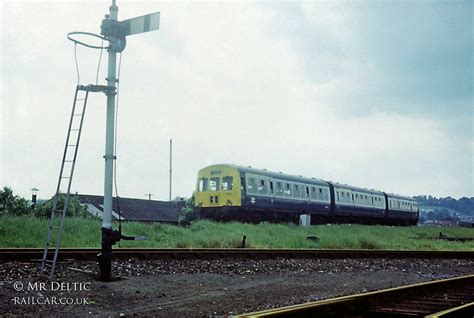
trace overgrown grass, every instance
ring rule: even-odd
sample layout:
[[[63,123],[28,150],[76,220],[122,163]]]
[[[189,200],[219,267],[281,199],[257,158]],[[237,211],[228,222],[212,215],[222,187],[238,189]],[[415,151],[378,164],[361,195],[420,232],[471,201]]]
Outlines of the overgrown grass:
[[[240,247],[243,235],[247,237],[246,246],[252,248],[323,248],[356,249],[435,250],[474,250],[474,241],[466,242],[453,242],[427,239],[439,235],[440,230],[445,235],[453,237],[474,237],[474,230],[466,228],[394,227],[384,226],[346,225],[324,225],[305,228],[290,224],[270,224],[264,223],[256,225],[235,222],[229,223],[219,223],[201,220],[186,228],[177,226],[160,224],[145,224],[133,222],[123,224],[123,234],[128,235],[142,235],[147,237],[147,241],[121,241],[121,247],[192,248],[225,248]],[[47,231],[47,220],[30,216],[24,217],[0,216],[0,247],[43,247]],[[65,222],[65,230],[62,236],[62,247],[100,247],[100,230],[101,224],[99,220],[76,218],[67,218]],[[318,241],[307,239],[308,235],[319,237]]]

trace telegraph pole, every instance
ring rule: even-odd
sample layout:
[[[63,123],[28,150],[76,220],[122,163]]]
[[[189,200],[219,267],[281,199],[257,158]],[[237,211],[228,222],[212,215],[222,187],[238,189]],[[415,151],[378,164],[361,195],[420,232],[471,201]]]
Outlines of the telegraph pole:
[[[169,173],[169,201],[173,200],[172,199],[172,139],[170,139],[170,147],[169,154],[170,152]]]
[[[116,4],[116,0],[112,0],[112,4],[109,8],[109,12],[102,21],[101,28],[101,34],[106,38],[109,43],[108,52],[108,63],[107,84],[110,89],[106,91],[107,99],[106,136],[105,154],[104,193],[102,232],[102,244],[101,252],[98,257],[100,273],[100,279],[108,282],[111,278],[111,266],[112,246],[122,239],[138,239],[123,236],[120,231],[113,230],[112,223],[112,203],[114,160],[116,160],[114,152],[115,110],[116,84],[118,80],[116,77],[116,55],[125,49],[126,43],[126,36],[156,30],[159,28],[160,13],[158,12],[122,21],[118,21],[118,8]]]

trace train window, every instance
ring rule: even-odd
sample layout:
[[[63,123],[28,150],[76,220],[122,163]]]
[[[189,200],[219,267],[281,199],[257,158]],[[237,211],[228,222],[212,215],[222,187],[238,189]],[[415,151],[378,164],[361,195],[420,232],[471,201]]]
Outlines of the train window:
[[[276,187],[276,193],[279,195],[283,195],[283,187],[281,182],[277,182]]]
[[[299,186],[296,184],[294,184],[293,187],[293,196],[298,198],[299,196],[300,198],[300,193]]]
[[[286,183],[285,186],[284,194],[287,196],[291,196],[291,189],[290,184]]]
[[[336,192],[337,194],[337,201],[339,201],[340,200],[339,193],[340,192]]]
[[[231,176],[226,176],[222,178],[222,189],[223,191],[227,191],[232,190],[233,186],[233,177]]]
[[[258,188],[258,193],[261,194],[267,194],[267,188],[265,180],[260,179],[259,185]]]
[[[208,190],[208,178],[201,178],[199,181],[198,191],[200,192],[204,192]]]
[[[250,193],[256,193],[256,182],[255,178],[251,177],[250,176],[247,180],[247,192]]]
[[[306,198],[309,198],[310,194],[309,191],[309,187],[306,186]]]
[[[209,189],[210,191],[214,192],[219,190],[219,186],[220,178],[218,177],[212,177],[214,178],[210,178],[210,182]]]
[[[273,186],[273,182],[271,180],[269,184],[270,184],[270,193],[273,194],[274,190]]]
[[[317,200],[318,199],[317,196],[316,189],[315,187],[311,187],[311,196],[310,194],[311,199]]]

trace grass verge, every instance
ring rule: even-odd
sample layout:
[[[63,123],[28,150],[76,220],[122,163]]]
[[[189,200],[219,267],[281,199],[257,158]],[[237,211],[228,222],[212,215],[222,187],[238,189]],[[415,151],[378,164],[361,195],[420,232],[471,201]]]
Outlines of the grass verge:
[[[120,242],[121,247],[176,248],[231,248],[240,247],[243,235],[247,237],[246,246],[252,248],[303,248],[360,249],[427,250],[474,250],[474,241],[466,242],[454,242],[428,239],[428,237],[437,237],[441,231],[445,235],[452,237],[474,237],[474,230],[466,228],[399,227],[385,226],[350,225],[322,225],[304,228],[291,224],[247,224],[235,222],[229,223],[219,223],[201,220],[186,228],[172,225],[158,224],[144,224],[135,222],[123,223],[123,234],[128,235],[142,235],[147,237],[147,241],[124,241]],[[0,247],[43,247],[47,231],[47,220],[29,216],[18,217],[14,216],[0,216]],[[100,247],[100,232],[101,222],[95,219],[67,218],[65,222],[65,228],[62,237],[62,247]],[[314,235],[318,240],[307,239]]]

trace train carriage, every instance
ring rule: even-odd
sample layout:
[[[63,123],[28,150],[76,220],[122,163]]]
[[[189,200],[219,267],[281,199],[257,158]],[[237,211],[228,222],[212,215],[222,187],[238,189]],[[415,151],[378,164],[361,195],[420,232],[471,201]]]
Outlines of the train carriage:
[[[396,224],[399,223],[403,223],[407,225],[413,225],[417,223],[419,216],[419,208],[418,204],[415,199],[394,194],[385,194],[387,202],[387,218],[391,220]]]
[[[334,194],[334,212],[336,217],[343,218],[350,220],[359,218],[368,223],[378,223],[383,222],[386,217],[386,200],[383,192],[375,190],[366,189],[337,183],[333,182],[329,182]]]
[[[219,220],[264,221],[284,220],[289,221],[296,221],[301,214],[312,214],[312,223],[331,222],[371,223],[384,224],[416,224],[418,217],[418,207],[413,199],[394,195],[388,195],[380,191],[367,189],[325,181],[320,179],[297,176],[229,164],[219,164],[204,168],[199,171],[195,199],[195,207],[200,210],[202,216]]]

